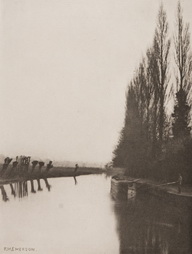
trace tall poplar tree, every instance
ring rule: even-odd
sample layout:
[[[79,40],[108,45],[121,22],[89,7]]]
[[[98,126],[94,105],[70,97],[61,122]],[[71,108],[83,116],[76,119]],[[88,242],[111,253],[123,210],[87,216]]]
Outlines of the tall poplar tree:
[[[167,89],[169,82],[169,73],[168,75],[169,67],[169,60],[170,40],[168,37],[168,27],[167,16],[165,11],[163,7],[163,5],[161,5],[159,10],[157,24],[155,32],[154,43],[155,57],[157,62],[158,68],[158,85],[159,107],[159,137],[160,145],[162,144],[163,138],[163,133],[165,121],[165,111],[166,97]]]
[[[173,132],[174,138],[185,137],[190,135],[190,129],[189,125],[190,119],[189,112],[190,114],[190,107],[188,103],[190,98],[191,85],[192,65],[192,55],[190,49],[190,38],[189,25],[188,23],[184,24],[182,10],[180,2],[178,2],[177,10],[176,27],[176,31],[174,39],[175,53],[175,61],[177,68],[176,82],[177,82],[176,104],[174,108],[174,113],[172,114],[173,118]]]

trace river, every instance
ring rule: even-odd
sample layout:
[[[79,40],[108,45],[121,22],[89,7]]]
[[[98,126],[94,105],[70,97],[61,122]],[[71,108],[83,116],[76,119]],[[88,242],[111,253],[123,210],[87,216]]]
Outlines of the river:
[[[192,253],[191,216],[192,215],[182,209],[177,209],[161,203],[152,197],[134,198],[125,202],[118,202],[113,200],[110,195],[110,178],[103,175],[89,175],[87,176],[80,176],[75,179],[71,177],[45,179],[30,181],[23,183],[14,183],[1,186],[1,195],[2,193],[0,216],[0,226],[1,230],[0,239],[0,253],[24,253],[51,254],[55,253],[60,254],[123,254],[130,253],[179,254],[184,253],[188,254]]]

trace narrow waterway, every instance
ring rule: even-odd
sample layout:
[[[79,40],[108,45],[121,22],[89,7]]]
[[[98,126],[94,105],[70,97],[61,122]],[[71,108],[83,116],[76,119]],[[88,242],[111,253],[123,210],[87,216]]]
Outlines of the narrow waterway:
[[[14,249],[14,253],[24,253],[50,254],[54,253],[61,254],[86,254],[151,253],[157,254],[186,253],[192,253],[191,232],[191,214],[182,209],[174,209],[166,205],[162,205],[159,201],[149,197],[145,197],[141,199],[132,199],[127,202],[118,202],[111,199],[110,192],[110,178],[107,178],[103,175],[91,175],[87,176],[81,176],[76,179],[71,177],[67,178],[44,179],[10,184],[1,186],[1,192],[2,198],[0,202],[0,226],[1,230],[0,239],[0,253],[13,253],[10,248]]]

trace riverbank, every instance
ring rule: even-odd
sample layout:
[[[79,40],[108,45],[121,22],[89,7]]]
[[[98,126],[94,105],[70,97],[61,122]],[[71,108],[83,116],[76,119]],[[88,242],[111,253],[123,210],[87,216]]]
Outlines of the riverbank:
[[[23,173],[15,172],[16,173],[11,173],[11,169],[6,171],[0,178],[0,184],[5,184],[11,182],[23,181],[37,179],[47,178],[64,177],[76,177],[81,175],[98,174],[105,172],[103,169],[99,168],[95,168],[79,167],[76,173],[74,173],[74,168],[66,167],[54,167],[47,172],[47,171],[43,170],[40,172],[37,168],[32,174],[31,171]]]
[[[183,184],[181,188],[181,193],[178,193],[178,184],[175,182],[160,182],[154,181],[147,179],[139,179],[138,181],[137,179],[137,184],[141,186],[141,185],[145,186],[149,188],[158,188],[160,190],[170,193],[172,193],[179,196],[187,196],[192,197],[192,185],[187,184]]]
[[[129,198],[128,193],[129,187],[133,188],[132,186],[134,183],[135,193],[138,195],[142,196],[151,195],[156,197],[157,199],[175,206],[186,207],[192,207],[192,186],[190,185],[183,185],[181,189],[181,193],[178,193],[178,187],[177,183],[171,182],[173,183],[167,183],[157,182],[147,179],[137,179],[120,175],[115,175],[117,176],[112,177],[111,184],[111,190],[112,196],[116,199],[128,200]]]

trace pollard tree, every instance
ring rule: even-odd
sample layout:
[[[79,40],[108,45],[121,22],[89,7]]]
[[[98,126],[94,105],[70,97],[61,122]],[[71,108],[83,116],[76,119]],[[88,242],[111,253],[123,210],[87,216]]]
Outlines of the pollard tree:
[[[190,40],[189,25],[188,23],[184,24],[182,11],[181,6],[179,1],[178,3],[177,11],[176,26],[176,33],[174,38],[175,52],[175,61],[177,68],[177,72],[176,79],[177,83],[176,104],[174,108],[174,113],[172,114],[173,118],[173,134],[174,138],[185,137],[190,135],[190,129],[189,125],[190,117],[189,118],[190,108],[189,104],[191,87],[192,63],[192,57],[190,49]]]

